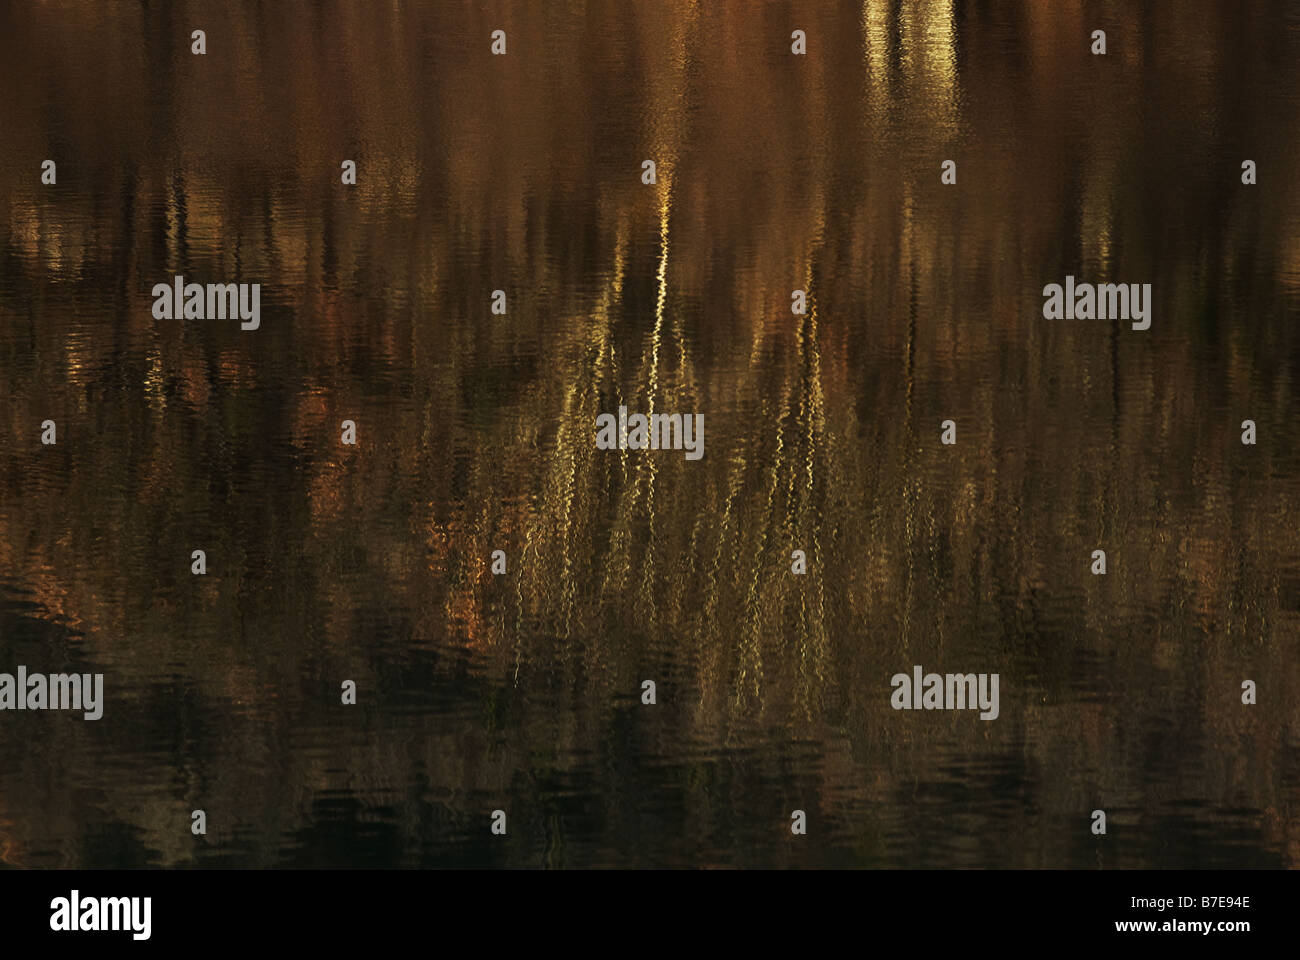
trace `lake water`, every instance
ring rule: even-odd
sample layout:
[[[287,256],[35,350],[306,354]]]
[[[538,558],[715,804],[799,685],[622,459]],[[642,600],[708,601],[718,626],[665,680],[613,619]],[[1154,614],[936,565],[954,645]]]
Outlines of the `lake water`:
[[[1300,866],[1300,11],[1294,3],[876,2],[89,4],[10,4],[0,24],[0,671],[103,673],[103,718],[66,711],[0,711],[0,860],[12,866],[760,866],[979,867]],[[619,409],[702,414],[706,452],[597,450],[594,420]],[[1112,319],[1044,319],[1043,287],[1066,279],[1152,285],[1150,330]],[[926,671],[1000,675],[1000,715],[891,708],[891,676]],[[237,319],[156,319],[152,289],[179,274],[196,283],[260,283],[260,328],[245,332]]]

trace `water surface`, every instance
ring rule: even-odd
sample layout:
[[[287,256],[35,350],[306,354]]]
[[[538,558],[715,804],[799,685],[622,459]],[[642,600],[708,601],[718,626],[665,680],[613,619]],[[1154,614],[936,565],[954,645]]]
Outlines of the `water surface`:
[[[11,4],[0,20],[0,670],[103,672],[105,715],[0,712],[0,859],[14,866],[1300,866],[1300,325],[1300,12],[1293,3],[719,3],[83,4]],[[596,450],[594,418],[618,408],[704,414],[705,457]],[[912,669],[1000,674],[1000,716],[890,709],[890,677]],[[155,320],[150,289],[178,274],[197,282],[260,282],[261,329],[245,333],[234,320]],[[1042,318],[1042,287],[1065,278],[1153,284],[1153,324]],[[508,836],[489,834],[492,810],[508,812]],[[1091,30],[1107,30],[1108,54],[1090,55]],[[492,30],[507,30],[507,56],[490,55]],[[790,834],[792,810],[807,811],[808,835]],[[1107,811],[1108,835],[1091,835],[1092,810]],[[792,30],[807,32],[808,55],[790,54]],[[357,446],[339,443],[343,419],[357,423]],[[943,160],[957,160],[957,185],[940,184]],[[808,314],[791,314],[793,289],[807,290]],[[208,574],[191,575],[192,550],[206,550]],[[191,835],[192,810],[206,811],[208,835]],[[1240,183],[1244,159],[1257,162],[1258,186]],[[53,158],[58,184],[40,184],[41,161]],[[340,704],[342,681],[357,683],[357,706]],[[808,574],[791,574],[791,551],[806,551]]]

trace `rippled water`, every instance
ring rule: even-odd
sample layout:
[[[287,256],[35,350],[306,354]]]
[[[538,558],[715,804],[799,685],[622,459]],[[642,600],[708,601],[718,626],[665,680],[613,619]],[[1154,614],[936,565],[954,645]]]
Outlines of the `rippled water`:
[[[0,30],[0,670],[103,672],[105,715],[0,711],[0,860],[20,866],[245,865],[1300,866],[1300,327],[1300,12],[1293,3],[568,3],[80,4],[10,4]],[[619,408],[704,414],[705,456],[595,449],[595,417]],[[890,709],[891,676],[925,670],[1000,674],[1000,715]],[[1043,286],[1065,279],[1153,284],[1152,323],[1043,319]],[[261,283],[261,322],[154,319],[152,287],[179,274],[195,282]],[[1089,53],[1093,29],[1107,30],[1107,55]],[[507,836],[489,833],[494,809],[507,811]],[[507,31],[507,55],[490,54],[492,30]],[[1107,836],[1091,834],[1092,810],[1107,811]],[[808,835],[791,835],[793,810],[807,811]],[[807,32],[807,55],[790,54],[792,30]],[[1258,185],[1240,183],[1244,159],[1257,162]],[[206,54],[190,53],[191,30],[206,30]],[[208,574],[191,574],[193,550],[206,550]]]

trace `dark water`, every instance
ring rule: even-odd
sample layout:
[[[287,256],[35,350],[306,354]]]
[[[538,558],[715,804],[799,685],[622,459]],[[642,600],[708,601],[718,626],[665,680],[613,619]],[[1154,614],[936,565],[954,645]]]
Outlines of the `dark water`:
[[[0,859],[11,865],[435,865],[1300,866],[1300,214],[1300,7],[1293,3],[420,3],[78,3],[6,4],[0,21],[0,670],[103,672],[105,713],[0,712]],[[595,449],[595,417],[619,408],[704,414],[705,456]],[[1000,674],[1000,715],[890,709],[891,675],[925,670]],[[1065,279],[1153,284],[1150,330],[1113,320],[1044,320],[1042,288]],[[259,330],[228,320],[155,320],[151,289],[178,273],[195,282],[262,283]],[[1107,55],[1089,53],[1091,30],[1107,30]],[[507,836],[489,833],[492,810],[507,811]],[[790,54],[792,30],[807,31],[807,56]],[[957,160],[957,185],[939,182],[943,159]],[[791,314],[793,289],[808,291],[808,314]],[[192,550],[206,550],[208,574],[191,575]],[[42,160],[57,160],[57,184],[41,185]],[[489,52],[496,28],[507,30],[507,56]],[[808,835],[791,834],[794,809],[807,811]],[[1107,575],[1092,575],[1092,550],[1107,551]],[[357,446],[340,443],[342,420],[356,422]],[[190,53],[190,31],[203,28],[207,54]]]

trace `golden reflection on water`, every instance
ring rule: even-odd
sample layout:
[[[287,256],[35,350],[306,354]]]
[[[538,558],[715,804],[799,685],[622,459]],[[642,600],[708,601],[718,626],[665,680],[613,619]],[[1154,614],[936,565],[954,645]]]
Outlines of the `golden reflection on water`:
[[[510,3],[492,12],[328,5],[297,20],[237,9],[203,62],[114,7],[96,16],[116,55],[103,82],[61,40],[0,67],[38,77],[39,98],[7,104],[0,354],[10,450],[0,511],[8,665],[59,655],[104,669],[114,698],[101,726],[28,715],[0,735],[0,850],[31,865],[122,862],[296,863],[325,849],[344,862],[619,864],[1093,865],[1085,814],[1103,802],[1134,840],[1104,865],[1298,864],[1294,639],[1300,608],[1300,554],[1284,536],[1297,508],[1296,412],[1297,191],[1276,175],[1295,148],[1296,38],[1261,10],[1239,12],[1258,73],[1207,24],[1134,8],[1108,12],[1112,62],[1088,57],[1085,5],[1014,4],[977,14],[937,1],[752,10],[750,4],[585,4],[563,12]],[[1156,285],[1153,330],[1042,321],[1040,290],[1068,273]],[[148,289],[173,275],[263,283],[263,327],[152,320]],[[911,668],[1002,673],[1000,719],[891,711],[888,679]],[[704,414],[706,457],[595,450],[594,419],[618,409]],[[60,38],[82,11],[59,4],[18,14],[17,37]],[[479,811],[507,801],[520,825],[508,856],[479,840]],[[200,849],[175,832],[201,797],[233,826]],[[802,850],[781,843],[783,812],[809,808],[823,827]],[[1236,188],[1242,142],[1275,174],[1252,195]],[[509,56],[489,58],[485,39],[508,12]],[[61,157],[57,191],[30,174],[53,151]],[[363,693],[353,714],[334,707],[344,677]],[[1268,689],[1254,709],[1238,701],[1247,676]],[[34,442],[45,417],[61,424],[57,448]],[[94,800],[62,800],[74,779],[95,784]],[[1262,425],[1257,448],[1238,443],[1245,416]],[[187,565],[201,545],[212,571],[199,582]],[[338,444],[341,420],[358,422],[358,448]],[[357,187],[339,185],[339,163],[358,159]],[[794,28],[808,31],[808,57],[788,54]],[[660,704],[639,705],[642,680],[657,679]],[[1099,544],[1112,565],[1105,579],[1088,572]],[[957,187],[939,184],[941,160],[958,161]],[[939,445],[939,422],[952,418],[959,444]],[[506,290],[508,315],[489,313],[492,290]],[[791,314],[791,290],[807,291],[807,315]],[[791,551],[806,550],[809,574],[791,573]],[[507,576],[490,574],[495,549],[507,552]],[[655,159],[657,184],[640,183],[642,160]],[[100,849],[97,830],[130,838]]]

